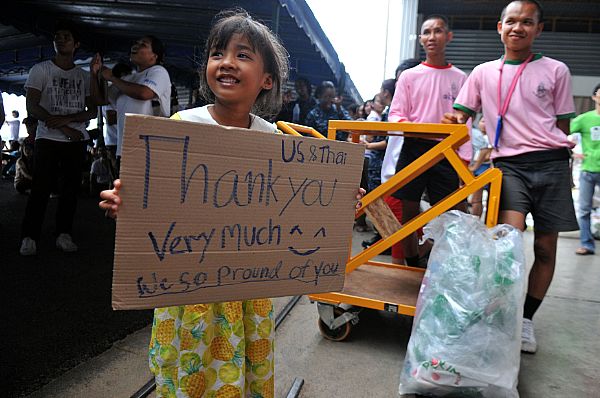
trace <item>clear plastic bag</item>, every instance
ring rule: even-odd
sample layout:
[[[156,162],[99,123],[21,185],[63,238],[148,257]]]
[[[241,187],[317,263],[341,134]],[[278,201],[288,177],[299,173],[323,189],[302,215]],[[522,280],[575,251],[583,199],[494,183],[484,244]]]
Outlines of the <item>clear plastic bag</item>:
[[[489,229],[476,217],[457,211],[450,211],[433,220],[425,229],[425,235],[435,241],[420,291],[413,326],[401,375],[399,394],[417,394],[440,397],[518,397],[517,386],[519,369],[522,319],[522,306],[525,288],[525,270],[522,232],[508,225],[500,225]]]

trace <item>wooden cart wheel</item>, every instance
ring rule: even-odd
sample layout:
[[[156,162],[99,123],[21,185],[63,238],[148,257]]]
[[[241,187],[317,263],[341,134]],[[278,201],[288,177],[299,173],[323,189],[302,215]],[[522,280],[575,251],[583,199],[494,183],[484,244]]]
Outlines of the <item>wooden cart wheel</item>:
[[[348,322],[336,329],[330,329],[319,317],[318,324],[320,332],[326,339],[334,341],[342,341],[346,339],[350,333],[352,327],[351,322]],[[334,311],[334,315],[336,318],[342,315],[346,311],[341,308],[335,306]]]

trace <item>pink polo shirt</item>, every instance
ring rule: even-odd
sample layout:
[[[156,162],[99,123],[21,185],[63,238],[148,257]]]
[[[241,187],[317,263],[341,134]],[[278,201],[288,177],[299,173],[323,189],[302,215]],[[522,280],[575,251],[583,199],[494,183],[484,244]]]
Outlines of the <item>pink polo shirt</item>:
[[[396,85],[395,94],[390,109],[388,120],[392,122],[404,121],[418,123],[441,123],[444,113],[453,112],[452,106],[460,90],[467,78],[465,73],[450,64],[444,67],[432,66],[424,62],[401,73]],[[457,152],[461,158],[467,161],[471,160],[472,149],[470,141],[460,147]]]
[[[498,149],[494,149],[491,158],[512,156],[535,151],[554,149],[575,146],[567,138],[566,134],[556,126],[557,119],[568,119],[575,116],[575,108],[572,95],[571,76],[567,66],[562,62],[537,54],[525,68],[518,81],[503,122],[503,127]],[[454,108],[473,114],[482,109],[490,142],[494,142],[497,119],[499,111],[497,95],[501,59],[497,59],[477,66],[470,75],[455,101]],[[504,66],[502,77],[502,89],[501,100],[503,104],[513,78],[521,62],[517,61],[507,61]]]

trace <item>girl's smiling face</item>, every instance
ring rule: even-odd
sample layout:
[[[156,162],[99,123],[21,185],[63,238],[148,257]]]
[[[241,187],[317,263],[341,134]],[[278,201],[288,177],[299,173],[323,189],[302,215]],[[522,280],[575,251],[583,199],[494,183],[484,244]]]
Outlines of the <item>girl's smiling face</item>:
[[[223,49],[211,48],[209,54],[206,69],[206,77],[209,88],[214,94],[216,103],[235,105],[242,104],[251,109],[257,97],[262,90],[272,89],[273,85],[271,74],[265,72],[263,57],[255,50],[246,37],[240,34],[234,34]]]

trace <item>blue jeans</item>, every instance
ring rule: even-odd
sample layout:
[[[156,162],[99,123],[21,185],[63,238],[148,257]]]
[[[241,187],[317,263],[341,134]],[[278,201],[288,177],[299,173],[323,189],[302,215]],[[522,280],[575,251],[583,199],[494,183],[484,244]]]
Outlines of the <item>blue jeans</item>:
[[[593,198],[595,187],[600,185],[600,173],[595,173],[582,171],[580,175],[579,187],[580,191],[579,196],[579,215],[578,219],[580,228],[580,239],[582,247],[595,252],[595,244],[591,229],[591,215]]]

